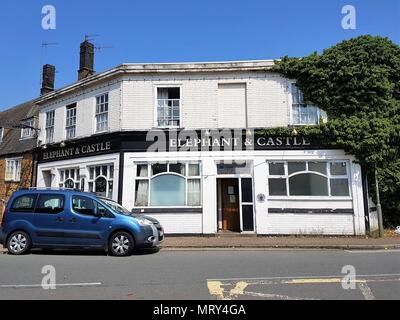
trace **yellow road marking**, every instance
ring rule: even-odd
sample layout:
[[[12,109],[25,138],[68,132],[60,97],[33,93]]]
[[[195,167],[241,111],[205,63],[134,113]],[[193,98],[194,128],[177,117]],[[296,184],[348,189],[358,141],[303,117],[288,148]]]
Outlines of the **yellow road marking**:
[[[304,278],[306,279],[295,279],[284,281],[283,281],[280,283],[287,284],[304,284],[323,283],[341,283],[343,279],[339,278],[330,278],[332,279],[326,278],[308,278],[310,279]],[[365,280],[351,280],[348,282],[364,283],[367,281]]]
[[[220,299],[223,299],[224,297],[224,290],[222,287],[222,282],[220,281],[208,281],[207,284],[210,294],[215,296]]]
[[[241,281],[236,284],[235,288],[231,289],[230,292],[230,296],[234,296],[243,295],[244,293],[244,291],[248,285],[248,283],[243,281]]]

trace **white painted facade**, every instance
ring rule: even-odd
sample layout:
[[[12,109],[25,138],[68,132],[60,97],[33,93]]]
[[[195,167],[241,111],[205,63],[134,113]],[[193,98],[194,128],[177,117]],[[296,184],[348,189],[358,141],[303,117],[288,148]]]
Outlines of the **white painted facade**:
[[[199,153],[193,152],[181,153],[125,153],[125,159],[123,205],[130,209],[134,208],[134,201],[135,179],[136,163],[165,161],[186,162],[200,161],[202,173],[202,213],[179,213],[178,208],[176,214],[153,214],[164,226],[167,233],[191,233],[210,234],[218,232],[217,217],[217,178],[238,178],[242,175],[218,175],[216,163],[222,160],[236,160],[251,161],[253,164],[250,176],[253,180],[253,194],[255,233],[267,235],[294,234],[354,235],[365,235],[363,195],[360,166],[353,162],[354,158],[339,150],[311,150],[303,151],[273,151],[215,152]],[[343,197],[311,197],[269,196],[268,174],[267,162],[277,160],[300,161],[307,160],[318,161],[335,160],[348,161],[350,170],[349,177],[351,191],[349,196]],[[315,209],[321,208],[336,209],[348,209],[353,210],[355,214],[327,213],[320,214],[278,213],[269,213],[268,208],[292,208]],[[258,201],[257,194],[267,195],[265,201]]]
[[[294,150],[178,152],[136,152],[125,150],[121,153],[115,153],[38,163],[37,174],[37,187],[62,187],[61,172],[67,169],[79,168],[79,188],[90,192],[90,168],[97,166],[109,166],[113,171],[111,198],[121,201],[127,209],[142,209],[135,205],[135,189],[137,168],[138,164],[167,161],[188,163],[199,162],[201,173],[201,205],[193,207],[188,206],[172,208],[163,213],[158,206],[153,214],[151,205],[146,207],[146,213],[158,219],[164,227],[167,234],[212,234],[220,231],[218,178],[251,178],[252,189],[253,230],[243,232],[265,235],[292,234],[359,235],[365,234],[363,191],[360,166],[354,162],[354,158],[340,150]],[[40,101],[40,124],[39,145],[44,146],[46,139],[46,112],[55,110],[54,140],[52,145],[69,144],[65,137],[66,131],[66,106],[76,102],[76,139],[96,136],[95,124],[96,96],[108,93],[108,130],[97,137],[99,141],[106,141],[107,133],[141,131],[147,131],[157,128],[157,88],[177,87],[180,91],[180,129],[202,129],[287,127],[293,120],[291,87],[292,81],[269,71],[272,61],[249,62],[174,64],[122,65],[46,95]],[[349,190],[349,196],[269,196],[268,161],[343,161],[347,163]],[[252,165],[247,175],[218,175],[217,161],[249,161]],[[270,212],[277,208],[288,209],[297,209],[301,212]],[[326,209],[345,211],[341,212],[317,212]],[[240,207],[240,224],[243,231],[242,209]],[[123,187],[119,195],[118,189],[121,182]],[[123,169],[122,180],[117,179]],[[305,208],[315,212],[304,212]]]

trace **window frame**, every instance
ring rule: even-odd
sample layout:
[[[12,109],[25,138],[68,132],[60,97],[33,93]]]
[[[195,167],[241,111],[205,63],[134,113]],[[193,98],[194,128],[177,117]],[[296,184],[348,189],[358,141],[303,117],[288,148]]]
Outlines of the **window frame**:
[[[110,100],[110,96],[108,91],[101,93],[95,95],[94,100],[94,134],[102,133],[110,131],[109,130],[109,112]],[[106,102],[107,107],[107,111],[99,112],[97,112],[98,108],[97,99],[102,97],[103,96],[107,96],[107,104]],[[97,130],[98,126],[98,117],[103,115],[106,115],[107,121],[102,123],[106,123],[106,128],[102,130]],[[103,104],[100,101],[99,105]],[[105,102],[103,103],[105,106]]]
[[[40,195],[39,193],[36,199],[36,202],[34,210],[35,215],[36,214],[43,214],[56,215],[61,213],[65,210],[66,206],[65,202],[66,200],[66,199],[65,195],[61,194],[45,193],[41,193]],[[62,198],[63,204],[62,210],[58,212],[38,212],[37,209],[38,203],[40,202],[40,198],[43,196],[53,196],[57,197]]]
[[[268,193],[267,198],[272,200],[276,200],[280,199],[285,200],[352,200],[353,198],[352,193],[352,189],[351,185],[352,181],[350,169],[351,164],[349,160],[333,159],[335,160],[327,159],[317,159],[315,160],[311,159],[305,160],[292,159],[288,160],[266,160],[267,166],[267,177]],[[289,178],[302,173],[310,173],[326,177],[327,181],[327,185],[328,195],[320,195],[322,196],[314,195],[311,196],[307,195],[290,195]],[[344,196],[337,196],[331,195],[330,181],[336,179],[343,179],[346,178],[348,182],[348,195]],[[270,195],[269,184],[269,179],[285,179],[286,183],[286,195]],[[331,175],[330,170],[330,163],[346,163],[346,175]],[[270,175],[269,168],[269,163],[284,163],[284,175]],[[300,171],[289,174],[288,169],[288,162],[305,162],[306,166],[305,171]],[[309,171],[309,162],[326,162],[326,175],[316,171]]]
[[[309,103],[303,101],[295,104],[293,98],[293,85],[295,85],[301,93],[300,87],[299,89],[295,81],[293,81],[288,83],[289,100],[290,114],[290,125],[297,126],[303,126],[318,125],[319,123],[319,119],[321,118],[322,114],[321,109],[317,106],[313,104],[309,104]],[[298,106],[296,107],[300,107],[303,105],[307,106],[305,108],[313,107],[316,108],[317,112],[317,123],[299,123],[294,121],[294,113],[293,111],[294,105]]]
[[[154,85],[154,127],[157,128],[163,129],[168,128],[181,128],[182,126],[183,102],[183,92],[182,87],[183,87],[181,83],[176,84],[172,83],[168,84],[158,84]],[[158,89],[161,88],[179,88],[179,124],[178,126],[174,125],[164,125],[162,126],[158,125]]]
[[[34,117],[30,117],[32,118],[25,119],[21,121],[21,133],[20,140],[29,139],[33,138],[35,134],[35,130],[33,128],[35,124],[35,120]],[[28,126],[32,128],[23,128],[23,126]],[[28,134],[25,133],[28,132]]]
[[[96,186],[96,180],[100,178],[104,178],[106,181],[106,194],[104,197],[111,199],[113,199],[115,191],[115,167],[114,163],[107,163],[103,164],[99,164],[91,165],[87,166],[87,178],[86,176],[88,192],[95,194],[96,194],[95,188]],[[103,173],[103,171],[102,167],[107,167],[107,172],[106,177]],[[112,184],[112,190],[111,197],[109,197],[110,188],[109,183],[111,182]],[[99,167],[100,169],[100,175],[96,176],[96,168]],[[93,170],[93,179],[91,176],[91,170]]]
[[[59,187],[61,188],[77,190],[82,190],[82,182],[80,168],[78,167],[69,167],[65,168],[62,168],[58,169],[59,179],[58,178]],[[65,182],[72,179],[74,186],[73,188],[69,188],[65,187]],[[70,173],[72,170],[74,173],[74,178],[71,178]],[[66,178],[66,172],[68,172],[68,178]]]
[[[55,116],[55,109],[53,109],[45,112],[45,142],[46,144],[50,144],[54,142]],[[49,115],[52,114],[51,125],[50,123],[49,125],[50,121]],[[49,132],[51,132],[51,140],[50,137]]]
[[[28,193],[26,194],[22,194],[14,199],[10,207],[10,212],[17,213],[22,213],[26,214],[27,213],[32,213],[32,215],[35,211],[39,193]],[[28,196],[34,196],[34,198],[33,207],[28,210],[29,209],[25,210],[18,209],[18,210],[13,208],[16,201],[21,198]]]
[[[64,132],[65,138],[66,140],[73,139],[76,137],[76,133],[77,115],[77,103],[75,102],[73,103],[71,103],[65,106],[65,128]],[[74,135],[73,136],[69,136],[68,131],[69,133],[69,129],[71,129],[73,128]],[[72,111],[70,110],[75,110],[75,114],[73,116],[69,116],[69,111]],[[68,124],[69,120],[73,120],[73,124]]]
[[[18,157],[14,158],[6,158],[5,161],[5,176],[4,178],[5,182],[19,182],[21,181],[22,169],[22,157]],[[10,163],[14,163],[12,175],[11,179],[8,175],[9,162]],[[19,167],[16,166],[17,163],[19,163]]]
[[[134,167],[135,171],[135,175],[133,193],[134,197],[133,202],[133,207],[136,208],[188,208],[202,208],[203,194],[202,167],[201,161],[179,161],[159,162],[153,161],[151,162],[136,162]],[[163,175],[175,175],[181,177],[185,179],[185,205],[159,206],[151,206],[151,182],[153,178]],[[188,205],[188,180],[198,180],[199,182],[200,196],[199,205]],[[147,206],[136,206],[136,189],[137,181],[148,181],[147,192]],[[151,166],[158,163],[167,164],[167,171],[153,175],[152,176],[152,171]],[[185,169],[184,175],[173,172],[170,171],[170,164],[176,164],[178,163],[183,164]],[[189,164],[197,164],[199,169],[199,174],[196,176],[189,176]],[[147,165],[147,176],[142,177],[137,175],[137,167],[140,165]]]

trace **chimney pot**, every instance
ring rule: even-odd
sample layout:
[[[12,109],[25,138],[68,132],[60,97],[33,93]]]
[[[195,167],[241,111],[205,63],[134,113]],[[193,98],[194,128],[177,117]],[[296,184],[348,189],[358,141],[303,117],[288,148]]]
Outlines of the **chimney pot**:
[[[42,79],[42,84],[40,94],[43,95],[48,93],[52,91],[54,91],[55,73],[55,65],[46,64],[43,66]]]
[[[78,80],[81,80],[90,76],[94,74],[94,45],[88,41],[86,40],[80,44],[80,68],[78,71]]]

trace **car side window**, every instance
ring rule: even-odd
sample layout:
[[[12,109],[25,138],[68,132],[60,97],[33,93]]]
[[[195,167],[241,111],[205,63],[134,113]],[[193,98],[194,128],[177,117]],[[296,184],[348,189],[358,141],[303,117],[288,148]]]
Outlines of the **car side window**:
[[[61,212],[64,210],[64,206],[65,198],[63,195],[47,194],[43,194],[41,195],[40,195],[37,203],[36,206],[35,212],[37,213],[56,214]]]
[[[74,211],[81,214],[90,215],[95,215],[96,213],[103,212],[105,217],[112,217],[112,214],[102,205],[98,202],[92,199],[82,196],[73,196],[72,199],[72,207]]]
[[[75,212],[82,214],[89,215],[93,215],[95,211],[94,201],[91,199],[86,197],[80,196],[73,196],[72,199],[72,207]]]
[[[37,197],[37,194],[27,194],[18,197],[14,200],[11,206],[10,211],[13,212],[33,212],[34,210]]]

